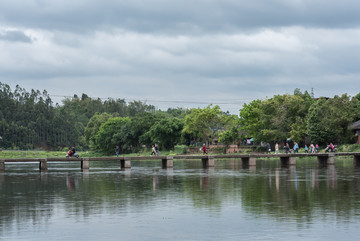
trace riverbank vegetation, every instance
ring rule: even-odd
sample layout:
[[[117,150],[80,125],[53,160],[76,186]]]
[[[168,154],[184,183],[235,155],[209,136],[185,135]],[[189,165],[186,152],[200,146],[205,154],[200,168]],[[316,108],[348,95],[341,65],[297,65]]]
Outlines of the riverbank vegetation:
[[[221,110],[219,106],[210,105],[204,108],[183,109],[179,108],[170,108],[166,111],[158,110],[153,106],[141,101],[133,101],[128,103],[123,99],[110,99],[105,100],[91,98],[85,94],[80,97],[76,95],[70,98],[64,98],[61,104],[54,104],[49,94],[45,91],[33,90],[29,92],[19,86],[13,91],[7,84],[0,83],[0,135],[2,139],[0,147],[6,150],[31,150],[38,149],[43,150],[60,151],[62,157],[69,146],[75,145],[78,150],[87,151],[92,155],[112,154],[116,145],[120,146],[121,154],[128,154],[133,153],[139,155],[146,152],[154,143],[158,144],[162,153],[174,154],[182,154],[187,147],[202,143],[209,144],[215,142],[226,146],[232,144],[242,145],[246,139],[251,138],[256,142],[282,143],[290,139],[303,144],[317,143],[323,146],[330,142],[340,145],[339,150],[349,151],[358,150],[357,145],[350,145],[356,142],[354,132],[347,127],[354,122],[360,120],[360,93],[353,97],[344,94],[340,96],[313,98],[307,91],[301,92],[298,88],[291,94],[277,95],[264,100],[256,100],[239,107],[239,114],[235,115]]]

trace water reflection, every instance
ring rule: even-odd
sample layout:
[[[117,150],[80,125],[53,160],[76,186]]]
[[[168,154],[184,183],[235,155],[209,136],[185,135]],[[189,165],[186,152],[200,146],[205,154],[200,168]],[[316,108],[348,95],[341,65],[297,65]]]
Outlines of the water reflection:
[[[69,191],[73,191],[78,188],[79,184],[78,178],[77,178],[76,174],[68,174],[66,177],[66,185]]]
[[[210,169],[203,169],[200,164],[188,162],[178,163],[177,169],[164,169],[158,168],[150,162],[144,167],[135,167],[131,169],[120,170],[109,167],[83,172],[79,170],[71,170],[60,169],[46,172],[28,171],[21,169],[0,173],[0,229],[0,237],[16,238],[18,233],[29,232],[26,228],[29,223],[46,229],[50,225],[57,225],[69,222],[80,229],[93,222],[98,223],[98,218],[107,225],[120,222],[130,223],[145,233],[144,227],[152,226],[155,221],[144,217],[166,217],[166,223],[159,222],[160,228],[173,223],[180,227],[186,225],[189,219],[195,218],[200,223],[225,223],[229,220],[237,220],[234,222],[255,225],[259,219],[290,223],[295,222],[299,225],[308,228],[313,226],[319,228],[328,217],[343,220],[346,224],[359,222],[360,204],[360,170],[351,166],[330,166],[326,168],[300,166],[285,168],[281,168],[275,165],[262,165],[254,169],[242,167],[241,162],[229,161]],[[36,239],[35,228],[32,234],[27,239]],[[215,235],[216,230],[203,229]],[[268,224],[264,229],[271,229],[272,225]],[[145,221],[139,226],[139,220]],[[74,220],[81,221],[75,225]],[[174,218],[167,218],[171,214]],[[18,232],[11,232],[15,228]],[[177,229],[171,229],[173,233]]]

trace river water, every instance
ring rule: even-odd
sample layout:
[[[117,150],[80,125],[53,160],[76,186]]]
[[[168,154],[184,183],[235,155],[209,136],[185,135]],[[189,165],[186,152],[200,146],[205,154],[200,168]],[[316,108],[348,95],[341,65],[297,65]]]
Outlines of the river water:
[[[336,160],[335,166],[319,167],[314,159],[298,159],[296,167],[280,167],[277,160],[259,160],[256,168],[242,168],[240,160],[218,160],[215,168],[203,169],[200,161],[189,161],[175,160],[173,169],[161,169],[161,161],[146,161],[132,162],[132,168],[128,170],[120,170],[118,162],[91,162],[90,171],[80,171],[80,163],[49,163],[49,170],[45,172],[38,172],[38,164],[6,164],[6,171],[0,174],[0,240],[120,240],[124,241],[169,240],[342,240],[360,240],[360,168],[354,167],[351,159]]]

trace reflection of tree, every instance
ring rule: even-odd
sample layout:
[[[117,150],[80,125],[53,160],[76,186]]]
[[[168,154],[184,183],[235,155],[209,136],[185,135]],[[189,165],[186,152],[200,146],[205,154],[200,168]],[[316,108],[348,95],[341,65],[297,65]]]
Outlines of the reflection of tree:
[[[194,168],[187,168],[188,162],[176,164],[184,169],[180,172],[171,172],[159,169],[142,173],[120,171],[80,173],[76,172],[69,175],[49,172],[45,175],[40,173],[10,175],[6,174],[0,175],[0,230],[13,228],[15,223],[46,224],[56,213],[59,208],[63,209],[67,216],[85,217],[103,212],[110,212],[119,216],[125,215],[130,210],[145,211],[162,201],[164,205],[172,205],[180,200],[191,203],[196,208],[220,212],[223,206],[230,202],[234,205],[240,205],[252,215],[267,215],[280,220],[285,217],[291,217],[299,223],[310,221],[320,216],[348,220],[355,217],[360,210],[358,203],[360,192],[360,171],[352,168],[342,168],[340,175],[335,167],[320,169],[316,167],[312,168],[259,168],[254,172],[234,166],[233,170],[226,169],[206,170],[199,168],[202,164],[197,161]],[[73,191],[68,190],[70,182]]]
[[[193,201],[195,207],[199,207],[220,209],[221,207],[222,199],[221,190],[220,186],[219,179],[212,176],[206,173],[202,173],[199,178],[198,174],[197,176],[191,178],[187,177],[183,177],[184,192],[185,196]]]
[[[277,218],[292,217],[299,222],[308,221],[319,215],[319,213],[323,216],[335,216],[346,219],[353,216],[354,212],[358,212],[360,208],[357,204],[357,198],[353,192],[360,193],[352,179],[348,180],[342,180],[336,179],[336,172],[333,166],[326,169],[306,169],[305,172],[299,172],[294,169],[279,169],[269,173],[267,178],[265,175],[248,176],[243,179],[241,183],[242,197],[243,204],[247,210],[253,213],[260,214],[266,213]]]

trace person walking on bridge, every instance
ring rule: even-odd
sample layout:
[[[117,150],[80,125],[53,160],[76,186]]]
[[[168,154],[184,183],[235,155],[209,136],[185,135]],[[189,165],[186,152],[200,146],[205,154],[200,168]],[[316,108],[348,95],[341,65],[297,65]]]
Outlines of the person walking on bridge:
[[[294,145],[293,149],[295,153],[299,153],[298,152],[299,147],[297,142],[295,142]]]
[[[271,147],[269,143],[267,143],[266,150],[267,148],[266,153],[267,154],[271,154]]]
[[[207,154],[207,149],[205,143],[204,143],[202,147],[203,155]]]
[[[279,147],[279,145],[276,141],[275,148],[275,153],[273,154],[280,154]]]

